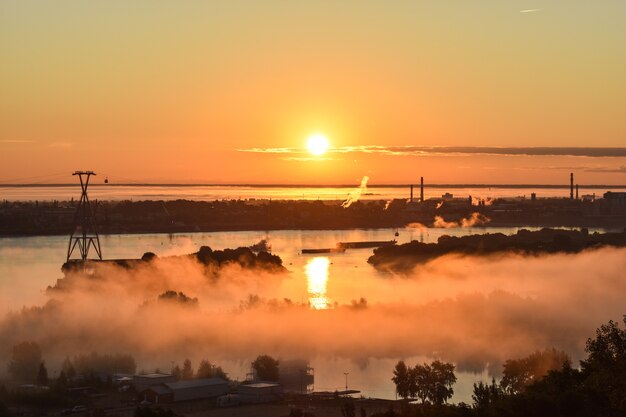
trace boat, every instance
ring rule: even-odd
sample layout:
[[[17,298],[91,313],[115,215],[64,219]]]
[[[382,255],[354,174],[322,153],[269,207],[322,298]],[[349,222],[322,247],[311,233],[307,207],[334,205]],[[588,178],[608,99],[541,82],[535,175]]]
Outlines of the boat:
[[[337,253],[341,253],[345,252],[345,248],[341,248],[337,247],[335,248],[316,248],[302,249],[301,252],[303,254],[320,254]]]
[[[372,248],[377,248],[377,247],[394,245],[398,242],[394,239],[389,241],[363,241],[343,242],[339,242],[337,245],[338,248],[349,249]]]

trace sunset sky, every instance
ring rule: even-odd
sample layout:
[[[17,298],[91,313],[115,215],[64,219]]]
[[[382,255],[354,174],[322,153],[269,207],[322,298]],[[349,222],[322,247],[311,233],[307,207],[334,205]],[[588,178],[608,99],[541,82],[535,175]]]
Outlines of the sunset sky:
[[[165,1],[149,0],[65,1],[0,0],[0,182],[72,182],[71,171],[89,168],[120,182],[286,183],[352,184],[367,174],[371,184],[407,183],[423,176],[436,183],[567,183],[572,170],[581,184],[626,184],[626,4],[623,0],[583,1],[572,0],[292,1]],[[330,149],[319,157],[306,151],[307,138],[316,132],[328,137]]]

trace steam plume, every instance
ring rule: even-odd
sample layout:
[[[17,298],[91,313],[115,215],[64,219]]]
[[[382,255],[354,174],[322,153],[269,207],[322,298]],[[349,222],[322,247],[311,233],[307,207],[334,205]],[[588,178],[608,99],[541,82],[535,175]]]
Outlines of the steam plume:
[[[367,183],[369,180],[369,176],[364,176],[361,181],[359,187],[351,192],[346,200],[342,203],[342,207],[347,208],[360,199],[361,195],[367,188]]]
[[[433,227],[438,228],[456,228],[461,227],[465,228],[477,226],[481,226],[487,224],[491,220],[486,216],[478,212],[474,212],[467,218],[461,218],[458,222],[452,221],[446,221],[440,216],[436,216],[433,223]]]

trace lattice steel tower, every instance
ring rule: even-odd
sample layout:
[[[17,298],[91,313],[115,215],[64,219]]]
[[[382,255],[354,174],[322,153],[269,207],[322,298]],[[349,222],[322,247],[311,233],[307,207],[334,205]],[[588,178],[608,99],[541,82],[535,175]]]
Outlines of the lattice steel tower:
[[[87,192],[90,176],[97,175],[92,171],[76,171],[71,175],[79,177],[82,191],[81,197],[77,207],[74,219],[74,230],[70,237],[67,255],[67,260],[69,262],[77,246],[82,260],[87,260],[89,254],[90,248],[93,248],[99,260],[102,260],[102,256],[99,238],[96,228],[95,213],[91,207]]]

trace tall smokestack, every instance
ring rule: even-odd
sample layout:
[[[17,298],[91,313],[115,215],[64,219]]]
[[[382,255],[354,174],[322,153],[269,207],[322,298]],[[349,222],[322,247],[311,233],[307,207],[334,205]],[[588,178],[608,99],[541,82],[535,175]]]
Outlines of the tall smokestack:
[[[423,203],[424,201],[424,179],[425,178],[421,177],[420,182],[420,202]]]
[[[570,173],[570,199],[574,199],[574,174],[572,173]]]
[[[413,200],[413,189],[414,187],[412,183],[410,186],[410,201],[412,204]]]
[[[580,199],[579,198],[579,186],[580,185],[576,184],[576,200]]]

